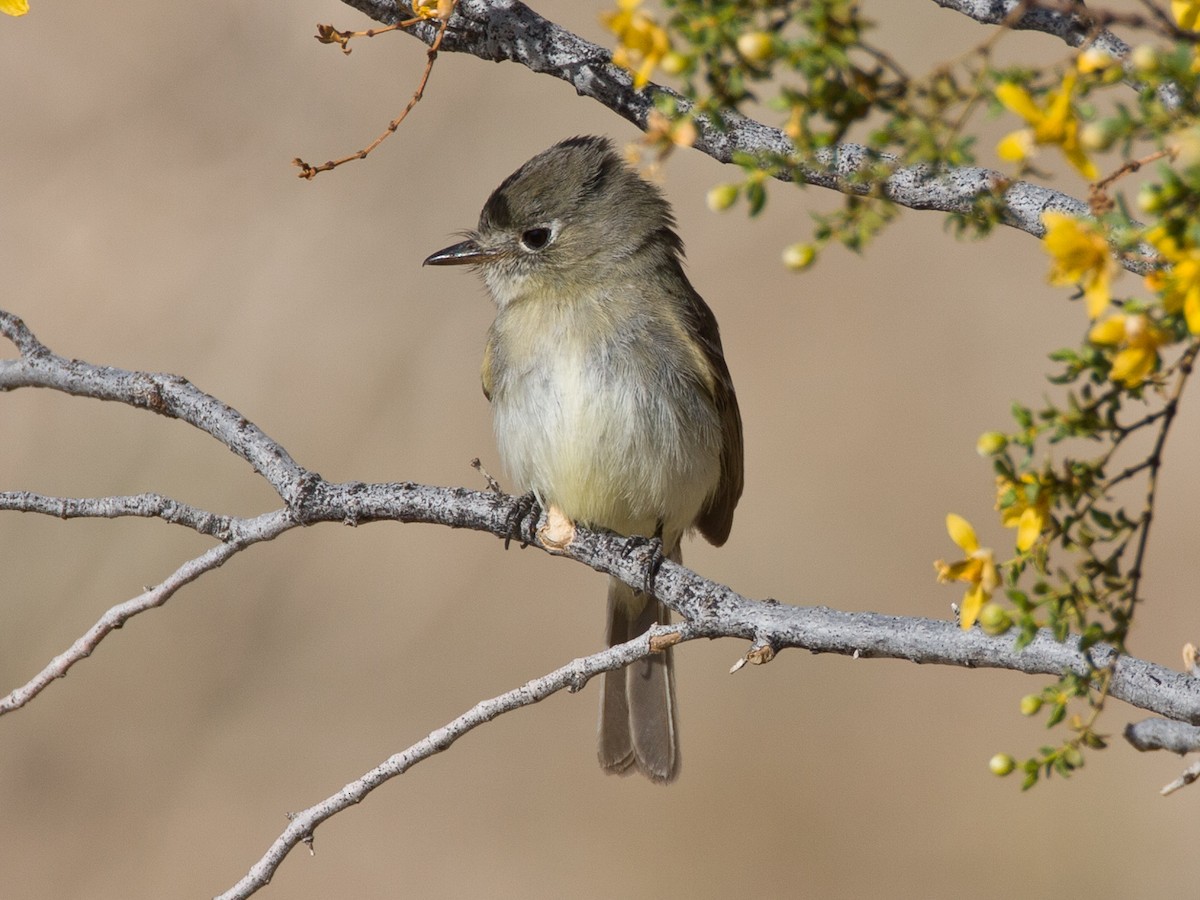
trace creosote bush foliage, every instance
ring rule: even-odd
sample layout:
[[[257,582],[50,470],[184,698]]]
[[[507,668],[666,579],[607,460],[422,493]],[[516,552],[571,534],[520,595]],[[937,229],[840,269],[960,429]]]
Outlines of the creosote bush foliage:
[[[1079,343],[1047,350],[1055,367],[1049,399],[1035,406],[1014,402],[1011,423],[981,436],[975,449],[992,462],[998,524],[1013,532],[1011,553],[984,548],[973,525],[951,512],[946,527],[962,558],[935,564],[938,580],[967,585],[958,612],[961,627],[1011,634],[1019,648],[1047,627],[1061,640],[1077,633],[1084,649],[1103,642],[1125,653],[1136,614],[1145,600],[1142,583],[1166,441],[1193,370],[1200,333],[1200,0],[1138,3],[1133,11],[1069,2],[1020,2],[980,45],[921,72],[909,72],[880,46],[860,3],[849,0],[665,0],[660,5],[623,0],[604,20],[615,37],[614,61],[633,72],[636,88],[660,78],[695,104],[685,117],[669,98],[661,98],[651,143],[689,143],[691,116],[716,121],[736,110],[779,126],[795,145],[795,155],[738,156],[742,179],[712,187],[708,206],[718,212],[743,204],[751,217],[764,208],[772,175],[784,172],[803,187],[803,164],[849,140],[866,147],[872,162],[857,175],[870,190],[846,194],[839,210],[816,216],[811,235],[783,249],[783,264],[798,271],[814,265],[831,242],[859,252],[899,214],[877,187],[897,168],[923,164],[932,173],[998,161],[1003,178],[975,198],[971,215],[950,214],[946,225],[962,237],[984,237],[1003,219],[1003,188],[1010,178],[1052,183],[1056,171],[1089,181],[1088,218],[1048,210],[1042,217],[1048,280],[1080,305]],[[1021,770],[1027,788],[1053,773],[1068,776],[1107,741],[1098,726],[1114,661],[1085,675],[1069,674],[1019,702],[1022,715],[1043,716],[1058,738],[1020,763],[1000,753],[990,763],[997,775]],[[1084,40],[1055,59],[1001,67],[994,52],[1023,15],[1040,9],[1074,16]],[[983,119],[999,119],[1006,133],[996,145],[981,147],[974,133]],[[1137,40],[1131,48],[1113,36],[1110,26]]]

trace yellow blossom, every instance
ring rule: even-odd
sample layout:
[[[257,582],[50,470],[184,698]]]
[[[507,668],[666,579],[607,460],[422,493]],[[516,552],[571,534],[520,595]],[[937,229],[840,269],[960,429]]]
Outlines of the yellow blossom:
[[[1115,316],[1094,325],[1088,336],[1090,342],[1101,345],[1117,347],[1119,351],[1113,356],[1110,379],[1131,388],[1139,387],[1158,365],[1158,348],[1170,341],[1169,335],[1153,323],[1146,315],[1138,313]]]
[[[456,0],[436,0],[436,2],[414,2],[411,7],[416,18],[447,20],[453,12]]]
[[[1200,0],[1171,0],[1171,11],[1174,18],[1179,27],[1186,30],[1197,31],[1200,24]]]
[[[1020,162],[1032,153],[1035,145],[1054,144],[1059,146],[1069,162],[1086,178],[1093,180],[1099,177],[1099,170],[1087,157],[1079,141],[1079,125],[1071,105],[1071,96],[1077,80],[1077,73],[1072,71],[1064,75],[1061,87],[1047,94],[1044,106],[1039,106],[1026,89],[1012,82],[1003,82],[996,87],[995,96],[1007,109],[1024,119],[1030,128],[1013,132],[1001,141],[997,148],[998,154],[1004,159]]]
[[[21,16],[26,14],[29,8],[27,0],[0,0],[0,11],[11,16]]]
[[[1200,334],[1200,249],[1189,241],[1185,246],[1168,235],[1162,227],[1151,229],[1146,238],[1172,266],[1169,270],[1156,272],[1147,277],[1146,282],[1149,288],[1161,294],[1164,308],[1170,313],[1183,312],[1190,332],[1194,334]]]
[[[1019,483],[999,475],[996,480],[997,492],[996,508],[1000,513],[1003,527],[1017,529],[1016,547],[1019,551],[1026,552],[1031,548],[1045,529],[1049,516],[1051,492],[1039,484],[1039,479],[1031,473],[1024,473]],[[1030,494],[1036,494],[1036,499],[1030,499]]]
[[[1041,216],[1046,232],[1043,243],[1054,262],[1049,278],[1051,284],[1062,286],[1080,284],[1084,291],[1089,317],[1094,319],[1099,317],[1109,304],[1111,281],[1118,271],[1105,238],[1092,226],[1072,216],[1049,210]]]
[[[612,56],[613,63],[630,71],[634,75],[633,86],[636,91],[646,85],[653,71],[671,50],[670,41],[666,32],[652,17],[638,9],[642,0],[618,0],[619,11],[603,14],[602,20],[607,28],[617,36],[619,44]]]
[[[1089,74],[1105,70],[1118,63],[1118,58],[1094,46],[1079,54],[1076,60],[1076,67],[1081,74]]]
[[[940,582],[962,581],[969,585],[959,614],[961,627],[966,631],[974,625],[985,602],[989,600],[999,583],[999,577],[991,548],[980,548],[975,531],[965,519],[955,514],[949,514],[946,518],[947,529],[951,538],[966,555],[965,559],[949,564],[941,560],[934,563]]]

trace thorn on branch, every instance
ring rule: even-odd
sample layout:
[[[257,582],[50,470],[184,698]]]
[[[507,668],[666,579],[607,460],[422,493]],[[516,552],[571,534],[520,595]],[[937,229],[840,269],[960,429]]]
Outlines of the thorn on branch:
[[[730,675],[743,668],[747,663],[754,665],[763,665],[772,661],[777,653],[777,649],[768,641],[759,638],[752,646],[750,650],[731,667]]]
[[[1185,671],[1194,677],[1200,677],[1200,667],[1197,663],[1197,649],[1195,645],[1189,642],[1183,646],[1182,653]]]
[[[1160,792],[1162,796],[1166,796],[1192,783],[1200,777],[1200,759],[1190,765],[1178,778],[1163,787]]]
[[[315,836],[313,832],[309,830],[301,839],[308,849],[311,856],[315,856]],[[286,812],[285,817],[290,821],[295,820],[299,814],[294,812]]]

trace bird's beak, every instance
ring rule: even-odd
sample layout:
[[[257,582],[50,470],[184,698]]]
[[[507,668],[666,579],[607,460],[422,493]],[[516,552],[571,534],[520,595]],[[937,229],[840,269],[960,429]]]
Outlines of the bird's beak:
[[[494,252],[481,247],[475,240],[469,239],[457,244],[447,247],[432,254],[424,260],[423,265],[459,265],[474,264],[486,261],[494,256]]]

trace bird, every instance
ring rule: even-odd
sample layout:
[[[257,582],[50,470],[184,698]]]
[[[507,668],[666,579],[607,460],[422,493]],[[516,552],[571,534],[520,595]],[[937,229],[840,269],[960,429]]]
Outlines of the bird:
[[[606,137],[582,136],[564,140],[528,160],[490,194],[474,230],[463,233],[464,240],[429,255],[424,265],[468,265],[479,273],[497,309],[484,349],[481,374],[502,465],[519,492],[530,492],[547,515],[538,538],[552,549],[568,546],[578,525],[661,541],[661,555],[680,563],[683,535],[695,530],[716,546],[726,543],[743,486],[743,440],[741,416],[715,316],[685,275],[683,246],[671,208],[659,188],[640,176]],[[669,783],[679,775],[680,756],[673,657],[670,647],[603,676],[597,752],[602,769],[612,773],[640,772],[654,782]],[[669,621],[669,611],[654,595],[609,577],[607,641],[613,647]]]

